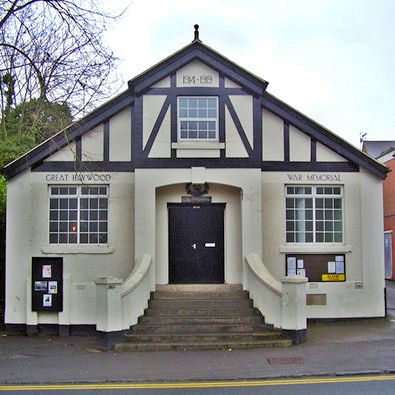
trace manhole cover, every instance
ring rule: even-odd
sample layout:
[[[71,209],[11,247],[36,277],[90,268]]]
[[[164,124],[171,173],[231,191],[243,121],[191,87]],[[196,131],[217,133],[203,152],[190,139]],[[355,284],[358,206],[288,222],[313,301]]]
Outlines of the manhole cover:
[[[298,364],[303,362],[302,358],[298,357],[276,357],[272,358],[269,358],[267,359],[268,363],[272,365],[289,364]]]

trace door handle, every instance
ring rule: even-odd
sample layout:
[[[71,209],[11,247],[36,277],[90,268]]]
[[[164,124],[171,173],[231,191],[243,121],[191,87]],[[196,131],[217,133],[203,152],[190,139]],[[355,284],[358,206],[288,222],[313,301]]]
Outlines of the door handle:
[[[193,247],[191,248],[195,250],[197,246],[197,244],[195,243],[191,245]]]

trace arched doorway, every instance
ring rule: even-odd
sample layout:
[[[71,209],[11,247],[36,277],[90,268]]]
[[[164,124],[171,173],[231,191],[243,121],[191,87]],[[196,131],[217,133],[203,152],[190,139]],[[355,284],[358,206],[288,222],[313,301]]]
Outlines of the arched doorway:
[[[212,202],[196,203],[182,203],[183,198],[186,194],[185,188],[186,183],[156,187],[155,255],[156,259],[155,270],[156,284],[181,283],[229,283],[240,284],[242,280],[242,244],[241,221],[241,188],[215,183],[209,183],[209,196]]]

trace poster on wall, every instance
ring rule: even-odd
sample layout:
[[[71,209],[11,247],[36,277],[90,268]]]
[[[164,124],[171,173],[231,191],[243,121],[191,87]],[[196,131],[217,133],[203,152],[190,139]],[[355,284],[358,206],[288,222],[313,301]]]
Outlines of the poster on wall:
[[[35,281],[34,284],[34,290],[40,292],[46,292],[47,290],[47,281]]]
[[[306,270],[304,269],[298,269],[297,271],[297,275],[299,276],[306,277]]]
[[[287,265],[288,269],[296,269],[296,258],[294,257],[288,257],[287,260]]]
[[[336,261],[336,273],[339,274],[344,274],[344,261]]]
[[[51,307],[52,305],[52,295],[48,294],[44,294],[43,297],[43,306],[46,307]]]
[[[341,282],[346,281],[346,256],[342,255],[318,253],[313,253],[307,254],[285,254],[285,276],[291,276],[296,275],[308,278],[308,282]]]
[[[58,288],[57,281],[49,281],[48,284],[48,293],[51,294],[57,294],[58,292]]]
[[[32,257],[32,266],[31,295],[32,311],[55,311],[59,312],[63,310],[63,286],[62,282],[63,278],[63,258],[59,257]]]
[[[45,278],[51,278],[52,276],[52,270],[51,265],[43,265],[42,268],[42,277]]]
[[[328,273],[336,273],[336,263],[333,261],[329,261],[328,264]]]
[[[291,276],[296,275],[297,269],[296,271],[297,267],[296,258],[294,257],[288,257],[287,260],[287,276]]]

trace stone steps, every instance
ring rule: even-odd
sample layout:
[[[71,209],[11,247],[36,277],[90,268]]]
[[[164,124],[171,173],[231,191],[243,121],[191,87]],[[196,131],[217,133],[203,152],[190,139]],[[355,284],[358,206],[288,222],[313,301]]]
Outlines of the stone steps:
[[[278,337],[279,333],[274,331],[265,331],[261,332],[241,333],[191,333],[187,334],[183,333],[161,334],[131,333],[125,335],[125,341],[133,343],[184,343],[208,343],[210,342],[215,343],[234,342],[238,341],[243,342],[249,342],[253,336],[255,341],[265,340]]]
[[[203,324],[214,325],[223,324],[227,325],[246,324],[256,324],[263,323],[262,317],[257,315],[249,316],[233,317],[229,316],[225,317],[221,316],[201,317],[162,317],[148,316],[144,315],[139,318],[139,324],[142,325],[194,325]]]
[[[208,333],[251,333],[268,330],[273,330],[272,325],[257,323],[243,323],[221,324],[211,324],[206,321],[202,325],[201,323],[189,324],[181,323],[173,324],[159,324],[155,325],[155,323],[147,324],[143,325],[139,324],[135,325],[133,329],[133,333],[138,334],[142,333],[153,334],[179,334]]]
[[[125,352],[138,351],[142,352],[153,351],[195,351],[218,350],[245,349],[249,348],[276,347],[288,347],[292,345],[292,341],[288,339],[279,338],[268,340],[242,342],[238,341],[232,342],[218,342],[214,343],[210,342],[204,343],[131,343],[124,343],[116,344],[114,348],[115,352]]]
[[[197,285],[175,285],[157,286],[157,291],[153,292],[144,316],[140,317],[138,324],[133,327],[130,333],[125,334],[123,343],[115,344],[115,351],[154,351],[187,350],[191,351],[204,350],[219,350],[243,348],[291,346],[292,342],[282,337],[280,330],[275,330],[271,325],[265,324],[264,319],[254,307],[248,293],[242,290],[241,285],[209,284]]]
[[[146,316],[157,317],[187,317],[191,318],[196,317],[218,317],[249,316],[259,314],[255,308],[237,308],[209,309],[211,308],[205,309],[201,308],[193,309],[188,308],[172,309],[150,308],[146,310]]]
[[[252,300],[244,298],[242,299],[175,299],[156,299],[150,300],[149,305],[149,309],[186,309],[195,310],[220,309],[229,308],[234,309],[236,308],[241,309],[253,307]]]
[[[209,300],[226,300],[231,297],[233,300],[238,299],[249,299],[249,295],[247,291],[236,290],[234,291],[225,291],[219,292],[214,291],[210,292],[192,292],[182,291],[178,292],[158,291],[152,293],[151,300],[182,300],[186,299],[188,300],[192,299]]]
[[[174,293],[178,294],[183,292],[204,293],[226,292],[242,291],[242,286],[239,284],[168,284],[164,285],[158,284],[156,286],[156,292],[161,292],[161,291],[165,292]]]

